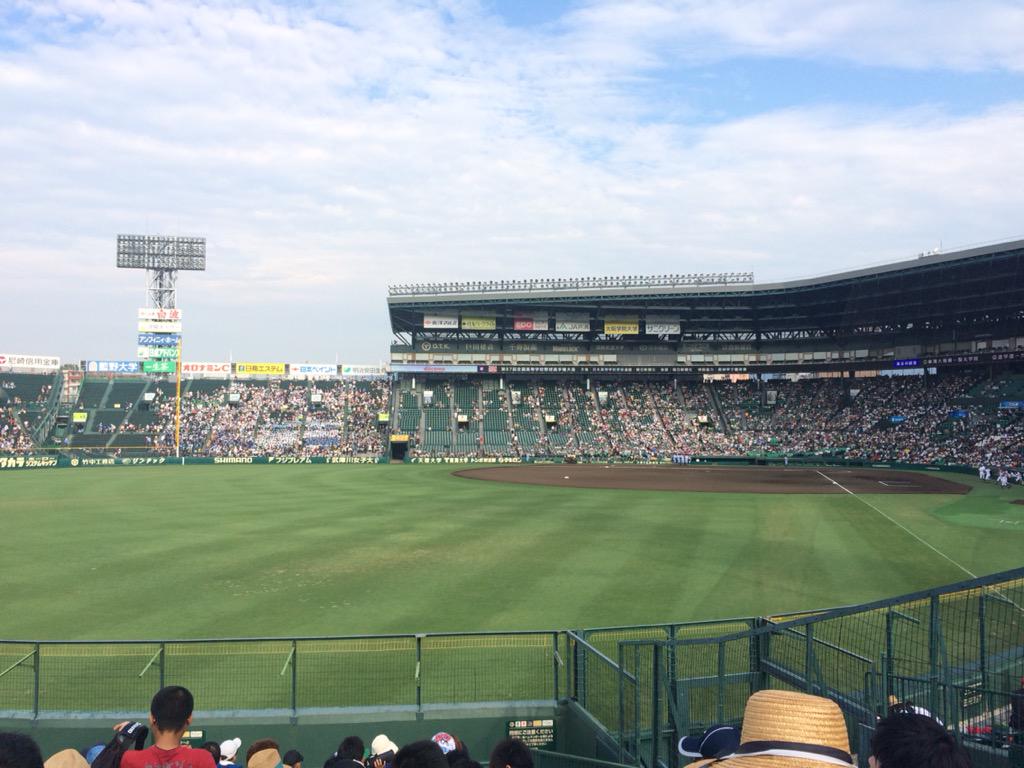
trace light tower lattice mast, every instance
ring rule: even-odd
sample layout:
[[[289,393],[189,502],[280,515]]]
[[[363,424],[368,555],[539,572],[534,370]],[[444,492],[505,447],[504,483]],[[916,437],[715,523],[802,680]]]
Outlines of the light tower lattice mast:
[[[176,283],[178,270],[204,271],[206,267],[206,247],[205,238],[164,236],[117,235],[117,268],[145,269],[147,273],[147,300],[149,308],[170,309],[176,307]]]
[[[148,373],[175,373],[176,379],[174,448],[176,456],[180,456],[182,341],[180,311],[176,309],[176,283],[179,270],[204,271],[206,267],[206,246],[204,238],[167,236],[117,235],[117,268],[145,269],[147,273],[147,307],[139,310],[139,356],[142,361],[142,370]]]

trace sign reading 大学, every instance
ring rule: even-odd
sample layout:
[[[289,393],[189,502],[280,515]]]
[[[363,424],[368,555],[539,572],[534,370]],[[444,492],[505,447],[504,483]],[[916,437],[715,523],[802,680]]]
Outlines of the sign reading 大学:
[[[142,370],[139,361],[131,360],[91,360],[86,362],[86,372],[95,373],[138,373]]]
[[[539,749],[552,750],[555,746],[555,724],[553,719],[535,719],[531,720],[521,720],[507,721],[506,733],[508,737],[520,740],[532,749]]]

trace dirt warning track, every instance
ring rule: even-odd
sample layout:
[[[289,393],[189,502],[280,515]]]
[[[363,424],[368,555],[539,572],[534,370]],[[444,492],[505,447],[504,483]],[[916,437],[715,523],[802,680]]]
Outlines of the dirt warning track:
[[[798,493],[811,494],[834,493],[876,494],[966,494],[970,487],[932,474],[871,469],[823,467],[819,469],[800,467],[739,467],[717,466],[568,464],[563,465],[511,465],[463,470],[452,473],[458,477],[499,482],[584,488],[746,493]]]

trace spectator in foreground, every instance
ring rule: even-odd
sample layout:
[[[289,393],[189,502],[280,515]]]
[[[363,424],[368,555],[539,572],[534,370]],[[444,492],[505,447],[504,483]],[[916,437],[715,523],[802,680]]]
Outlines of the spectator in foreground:
[[[282,764],[288,768],[302,768],[302,763],[305,757],[298,751],[293,749],[287,751],[282,758]]]
[[[147,749],[125,751],[121,757],[120,768],[208,768],[215,768],[214,760],[208,751],[181,745],[181,740],[186,729],[191,722],[194,704],[193,696],[186,688],[179,686],[166,686],[158,691],[152,699],[149,716],[153,745]]]
[[[971,761],[965,749],[957,744],[953,736],[932,717],[912,713],[898,712],[879,721],[871,740],[872,753],[869,759],[869,768],[971,768]]]
[[[1009,726],[1014,729],[1024,730],[1024,675],[1019,679],[1020,687],[1010,695],[1010,711]]]
[[[236,737],[219,743],[219,751],[220,755],[218,763],[221,768],[239,768],[236,763],[236,757],[242,743],[241,739]]]
[[[203,749],[209,752],[214,760],[215,764],[219,764],[221,759],[220,745],[216,742],[212,741],[207,741],[200,745],[200,749]]]
[[[87,768],[89,764],[84,756],[78,750],[72,749],[65,749],[49,757],[44,763],[44,768]]]
[[[440,747],[431,740],[421,740],[406,745],[399,750],[395,757],[394,768],[448,768],[448,764]]]
[[[253,764],[254,759],[259,755],[262,762],[271,755],[262,755],[261,753],[272,753],[277,757],[275,762],[280,763],[279,746],[277,742],[271,739],[260,739],[252,743],[248,749],[246,755],[246,768],[250,768]]]
[[[393,764],[395,756],[399,750],[398,746],[393,742],[384,734],[380,734],[375,737],[371,743],[371,756],[367,764],[372,768],[390,768]]]
[[[341,742],[335,755],[325,763],[325,768],[360,768],[364,767],[363,761],[365,746],[361,738],[353,735],[344,738]]]
[[[9,733],[0,733],[0,768],[42,768],[43,760],[39,747],[31,737],[24,734]]]
[[[489,768],[533,768],[532,754],[528,746],[520,740],[510,738],[499,742],[492,750],[489,761]]]
[[[747,765],[763,766],[768,764],[774,768],[807,768],[833,766],[853,768],[845,719],[838,705],[826,698],[788,691],[774,690],[762,690],[751,695],[747,701],[742,724],[740,743],[731,753],[718,758],[714,764],[722,768],[742,768]],[[893,763],[886,768],[908,768]]]

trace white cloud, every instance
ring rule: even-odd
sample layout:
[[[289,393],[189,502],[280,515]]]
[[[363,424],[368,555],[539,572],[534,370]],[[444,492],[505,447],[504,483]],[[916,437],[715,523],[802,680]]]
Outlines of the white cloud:
[[[909,254],[944,241],[974,241],[1012,235],[1024,197],[1017,182],[1024,171],[1024,109],[1018,103],[959,118],[925,110],[865,116],[838,107],[775,112],[713,125],[691,125],[651,113],[631,90],[694,36],[672,32],[678,22],[726,41],[723,48],[813,52],[856,34],[874,13],[866,2],[816,14],[808,4],[782,3],[768,14],[754,4],[634,4],[624,16],[617,6],[589,6],[542,33],[509,29],[471,3],[382,3],[296,7],[215,3],[54,0],[29,6],[38,42],[0,54],[0,111],[17,117],[0,125],[0,269],[24,289],[0,306],[0,322],[10,329],[44,291],[68,318],[89,317],[15,346],[86,356],[131,353],[131,323],[142,293],[142,277],[113,269],[113,234],[126,231],[199,233],[209,237],[209,273],[181,276],[181,301],[190,314],[190,347],[203,358],[231,347],[237,356],[316,359],[325,349],[376,361],[386,342],[385,287],[388,282],[754,268],[763,279],[794,276]],[[965,60],[991,59],[987,42]]]

